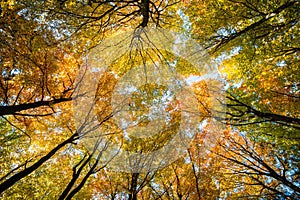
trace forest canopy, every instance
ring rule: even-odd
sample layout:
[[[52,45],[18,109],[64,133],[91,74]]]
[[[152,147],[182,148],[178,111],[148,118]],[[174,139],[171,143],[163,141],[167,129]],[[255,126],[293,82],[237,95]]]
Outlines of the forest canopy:
[[[0,199],[11,199],[173,199],[300,199],[300,71],[299,64],[300,4],[299,0],[147,0],[18,0],[1,0],[0,9]]]

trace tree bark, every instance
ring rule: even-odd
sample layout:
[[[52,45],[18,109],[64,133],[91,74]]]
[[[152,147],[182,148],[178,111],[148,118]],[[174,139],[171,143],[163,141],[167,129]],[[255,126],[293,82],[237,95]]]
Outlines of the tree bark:
[[[0,116],[9,115],[13,115],[17,113],[18,112],[26,110],[31,109],[37,108],[43,106],[50,106],[54,104],[70,101],[73,99],[71,98],[58,98],[60,99],[56,99],[47,101],[40,101],[32,103],[27,103],[18,105],[4,106],[0,106]]]
[[[146,27],[149,21],[150,4],[150,0],[142,0],[141,7],[141,13],[143,17],[143,20],[141,24],[140,25],[140,26],[145,27]]]

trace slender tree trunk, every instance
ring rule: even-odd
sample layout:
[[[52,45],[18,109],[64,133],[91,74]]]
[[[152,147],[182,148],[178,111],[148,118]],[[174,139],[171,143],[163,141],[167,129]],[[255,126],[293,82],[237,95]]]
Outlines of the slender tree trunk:
[[[58,199],[58,200],[62,200],[66,198],[69,193],[77,180],[79,177],[83,169],[88,163],[90,160],[92,156],[91,154],[85,161],[85,157],[77,164],[73,167],[73,173],[72,178],[66,187],[64,191],[63,191]],[[78,166],[80,166],[78,170],[77,169]],[[80,167],[81,162],[82,164]]]
[[[145,27],[146,27],[149,21],[149,14],[150,10],[149,6],[150,4],[150,0],[142,0],[141,7],[141,13],[143,17],[143,20],[141,24],[140,25],[140,26]]]
[[[139,175],[139,173],[133,173],[132,176],[130,188],[129,192],[130,191],[128,200],[137,200],[137,182]]]
[[[48,160],[58,151],[67,144],[68,144],[74,141],[76,136],[77,136],[77,133],[76,133],[71,136],[71,137],[60,144],[58,145],[47,154],[41,158],[35,163],[29,167],[19,172],[0,184],[0,193],[1,193],[8,189],[12,186],[18,181],[22,179],[30,174],[37,169]]]

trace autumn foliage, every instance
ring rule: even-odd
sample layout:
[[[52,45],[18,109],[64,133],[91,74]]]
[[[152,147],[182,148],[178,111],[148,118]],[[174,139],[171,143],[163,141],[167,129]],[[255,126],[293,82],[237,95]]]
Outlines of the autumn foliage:
[[[129,1],[65,0],[59,1],[1,0],[0,6],[0,199],[170,199],[300,199],[300,99],[299,36],[300,2],[296,0],[184,0],[180,1],[146,0]],[[127,171],[117,170],[111,165],[119,150],[137,153],[149,153],[163,148],[183,128],[184,113],[196,113],[193,121],[196,130],[188,129],[187,134],[194,134],[193,139],[186,147],[183,154],[167,165],[159,168]],[[144,67],[150,63],[163,75],[165,66],[180,73],[182,80],[193,80],[187,84],[191,88],[184,101],[170,91],[171,86],[161,84],[160,80],[131,89],[131,96],[120,103],[127,112],[123,121],[114,119],[122,110],[115,110],[111,103],[114,98],[127,94],[122,89],[117,95],[114,91],[122,77],[135,66]],[[200,50],[192,53],[209,57],[213,62],[211,68],[218,72],[218,80],[211,76],[205,80],[198,78],[206,71],[196,71],[194,66],[185,59],[172,52],[154,48],[142,49],[143,45],[150,45],[151,41],[142,40],[142,31],[148,28],[160,27],[197,42]],[[130,51],[113,60],[105,70],[100,72],[88,55],[108,38],[132,30]],[[97,76],[101,77],[97,81],[93,98],[94,112],[77,112],[79,103],[86,98],[88,85],[83,85],[83,78],[93,80]],[[148,166],[156,159],[146,158],[150,160],[129,159],[129,165]],[[149,125],[160,130],[156,135],[141,137],[152,130]],[[138,136],[128,131],[127,127],[136,132],[143,130]],[[87,137],[93,138],[93,143],[85,144]],[[131,123],[125,127],[120,125],[129,119]],[[154,124],[152,119],[161,119],[160,123]],[[137,75],[146,76],[151,72],[145,72]],[[98,55],[107,54],[104,48]],[[134,39],[138,39],[140,47],[134,43]],[[108,152],[112,146],[120,148]],[[158,117],[161,110],[167,114]],[[181,41],[179,37],[173,43]],[[163,108],[157,112],[159,105]],[[99,131],[103,137],[98,137]]]

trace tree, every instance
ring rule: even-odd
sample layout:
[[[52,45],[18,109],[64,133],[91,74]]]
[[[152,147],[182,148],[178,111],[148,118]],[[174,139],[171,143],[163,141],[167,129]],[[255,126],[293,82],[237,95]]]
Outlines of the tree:
[[[232,197],[237,196],[241,198],[248,197],[256,197],[280,199],[280,198],[293,199],[299,198],[300,193],[300,189],[298,185],[299,181],[299,166],[298,168],[299,158],[293,154],[293,150],[284,150],[275,148],[275,143],[262,142],[247,138],[246,136],[236,135],[236,133],[231,132],[224,137],[223,139],[219,140],[219,146],[215,153],[224,159],[224,164],[225,178],[233,183],[233,187],[230,183],[226,191],[230,193]]]
[[[219,61],[219,68],[227,82],[227,100],[223,103],[227,106],[226,117],[222,117],[223,122],[231,124],[238,127],[242,131],[250,132],[258,137],[273,141],[289,148],[294,145],[298,145],[299,131],[299,102],[298,104],[299,94],[298,86],[299,80],[299,69],[298,65],[299,49],[297,45],[299,29],[298,13],[293,12],[299,8],[299,1],[234,1],[230,0],[228,1],[186,1],[187,6],[185,12],[193,26],[191,30],[193,37],[210,49],[211,55]],[[201,2],[201,6],[196,7],[195,4]]]
[[[298,158],[299,134],[299,92],[298,88],[299,78],[299,69],[298,65],[299,55],[299,49],[297,45],[299,29],[299,15],[293,11],[299,9],[299,1],[186,1],[186,14],[193,26],[191,30],[193,37],[211,49],[211,55],[216,57],[220,64],[219,68],[224,75],[228,84],[226,106],[227,106],[226,115],[219,119],[241,133],[252,139],[248,142],[262,143],[275,144],[268,147],[275,151],[288,151],[290,156]],[[248,144],[236,142],[246,149]],[[252,154],[248,153],[244,158],[252,158]],[[269,189],[278,190],[273,184]],[[246,174],[245,178],[252,179],[251,175]],[[228,151],[234,151],[234,148],[230,146]],[[192,6],[201,2],[201,6]],[[263,177],[258,175],[258,181]],[[235,162],[231,159],[228,163]],[[241,184],[241,179],[236,181]]]
[[[51,31],[41,26],[40,19],[34,15],[30,16],[29,8],[24,7],[23,3],[18,4],[14,4],[2,11],[1,24],[1,53],[1,77],[0,81],[1,95],[1,107],[0,115],[39,116],[48,115],[54,112],[53,105],[71,100],[74,80],[76,73],[76,68],[80,65],[80,61],[75,57],[77,55],[69,53],[68,57],[66,56],[68,47],[61,45],[59,46],[51,44],[56,42],[56,39]],[[37,109],[36,113],[30,113],[30,111]]]

